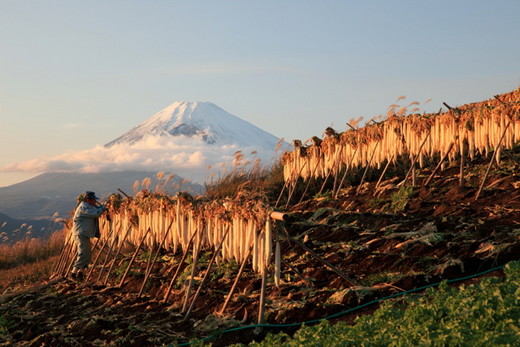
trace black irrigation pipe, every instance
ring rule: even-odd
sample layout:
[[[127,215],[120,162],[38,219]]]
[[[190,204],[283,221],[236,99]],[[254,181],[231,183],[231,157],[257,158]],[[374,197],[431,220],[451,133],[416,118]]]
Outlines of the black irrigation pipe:
[[[251,329],[259,327],[264,328],[287,328],[314,324],[324,320],[332,319],[352,312],[377,303],[386,300],[401,296],[415,292],[422,291],[426,289],[440,285],[442,282],[451,283],[462,281],[478,277],[491,272],[502,269],[506,265],[502,265],[497,267],[474,274],[459,278],[439,282],[416,288],[377,299],[350,309],[330,315],[326,317],[298,323],[280,324],[257,324],[228,329],[201,339],[208,342],[213,339],[218,335],[247,329]],[[192,344],[189,342],[176,345],[179,346],[186,346]]]

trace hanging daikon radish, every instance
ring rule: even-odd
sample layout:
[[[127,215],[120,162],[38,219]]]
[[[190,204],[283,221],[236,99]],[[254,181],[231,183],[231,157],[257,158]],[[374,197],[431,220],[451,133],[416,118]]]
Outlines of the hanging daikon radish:
[[[275,271],[274,278],[275,284],[279,289],[280,284],[281,268],[281,256],[280,243],[277,239],[275,247]]]
[[[266,218],[265,229],[265,245],[264,266],[267,266],[269,261],[270,261],[270,257],[272,252],[272,237],[273,239],[272,230],[272,226],[271,221],[269,217]]]

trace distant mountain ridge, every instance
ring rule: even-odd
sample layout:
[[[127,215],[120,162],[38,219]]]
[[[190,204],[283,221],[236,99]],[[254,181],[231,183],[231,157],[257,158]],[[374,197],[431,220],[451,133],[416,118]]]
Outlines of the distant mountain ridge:
[[[68,217],[67,212],[75,208],[77,196],[88,190],[95,191],[100,198],[106,198],[113,193],[119,193],[118,188],[133,196],[133,186],[136,181],[142,182],[147,176],[152,182],[149,189],[154,190],[157,183],[156,176],[153,172],[135,171],[124,171],[122,172],[90,173],[45,173],[23,182],[0,189],[0,212],[17,219],[43,219],[48,218],[57,212],[62,217]],[[182,177],[176,176],[169,182],[169,192],[175,191],[173,184],[182,185],[181,189],[196,195],[203,191],[202,186],[194,183],[181,183]],[[143,188],[140,185],[139,190]]]

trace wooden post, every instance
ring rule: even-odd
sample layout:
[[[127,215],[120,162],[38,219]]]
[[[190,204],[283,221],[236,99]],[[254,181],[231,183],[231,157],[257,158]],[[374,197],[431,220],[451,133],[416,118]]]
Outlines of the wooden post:
[[[375,196],[377,188],[378,188],[382,180],[388,169],[390,164],[394,157],[394,154],[387,162],[387,163],[374,188],[374,191],[373,196]]]
[[[168,235],[174,220],[172,219],[163,238],[158,246],[157,251],[153,259],[147,272],[146,273],[141,287],[138,296],[139,297],[142,295],[143,291],[148,279],[151,274],[153,267],[158,257],[166,239]]]
[[[230,291],[227,296],[225,301],[224,304],[219,312],[222,315],[227,307],[232,296],[233,295],[239,280],[242,274],[248,259],[252,251],[252,247],[250,247],[245,257],[242,262],[237,275]]]
[[[259,307],[259,311],[257,324],[260,325],[266,324],[265,323],[265,297],[266,287],[267,269],[265,265],[262,271],[262,280],[260,298]],[[261,325],[259,327],[255,328],[254,333],[257,334],[261,333],[262,329]]]
[[[421,145],[417,154],[417,155],[414,156],[409,171],[408,171],[404,181],[403,180],[403,185],[407,185],[406,184],[413,170],[415,170],[415,164],[426,141],[429,137],[431,133],[431,128],[428,129],[428,133],[427,135],[421,144]]]
[[[206,281],[208,276],[211,271],[212,266],[215,260],[217,255],[221,248],[228,233],[231,228],[232,227],[228,227],[223,236],[211,259],[207,266],[207,269],[203,278],[193,298],[184,318],[183,317],[183,321],[187,320],[194,306],[197,299],[200,294],[202,288]]]
[[[203,237],[201,235],[199,239],[198,245],[194,250],[194,255],[192,269],[190,279],[187,287],[186,288],[186,294],[182,309],[182,314],[186,312],[191,292],[191,288],[193,285],[194,278],[197,266],[198,257],[202,243],[202,241]]]
[[[117,250],[113,260],[107,272],[107,274],[103,283],[103,285],[106,285],[108,282],[109,277],[112,270],[117,260],[117,258],[123,246],[130,231],[132,227],[130,226],[127,230],[124,237],[121,242]]]
[[[123,275],[118,286],[118,287],[122,287],[123,284],[127,276],[136,257],[144,242],[146,237],[150,231],[150,229],[149,227],[142,237],[127,267],[124,274]]]
[[[103,263],[102,267],[99,272],[96,282],[99,282],[101,279],[103,273],[110,257],[109,257],[112,252],[113,248],[116,244],[118,240],[118,236],[117,234],[112,243],[111,243],[107,254]]]
[[[344,183],[345,178],[351,167],[354,158],[357,153],[359,147],[358,145],[355,149],[353,154],[349,161],[349,162],[345,168],[345,171],[343,175],[337,190],[336,191],[334,195],[336,198]]]
[[[186,258],[190,248],[193,242],[193,240],[198,231],[198,229],[197,229],[190,238],[190,239],[186,248],[183,253],[183,255],[178,265],[175,273],[170,281],[168,288],[163,299],[163,303],[167,302],[168,299],[172,288],[174,283],[177,278],[180,271],[182,265]]]
[[[465,159],[465,155],[463,139],[460,136],[458,141],[463,142],[459,144],[460,149],[461,147],[460,160],[459,180],[459,186],[462,187],[464,186],[464,173]]]
[[[61,251],[60,253],[60,257],[58,261],[55,265],[52,272],[51,278],[57,275],[58,270],[61,264],[62,263],[66,253],[66,249],[68,248],[68,244],[69,244],[68,240],[65,240]]]
[[[109,241],[109,239],[113,232],[112,225],[110,225],[110,231],[102,245],[94,261],[86,278],[85,277],[85,282],[87,282],[90,278],[97,263],[102,253]],[[96,243],[99,243],[100,238],[99,237]],[[108,253],[107,256],[108,258]]]
[[[498,154],[499,153],[502,146],[502,142],[509,127],[512,122],[510,118],[509,120],[501,135],[501,136],[491,159],[485,174],[483,178],[477,193],[475,197],[475,201],[477,201],[482,190],[490,170],[493,164],[493,162],[495,158]]]
[[[62,275],[65,267],[68,262],[70,256],[71,250],[74,246],[74,242],[70,241],[64,243],[64,247],[61,254],[60,259],[57,264],[56,268],[52,276],[51,277]]]
[[[448,155],[454,145],[454,141],[452,141],[449,146],[447,151],[446,152],[441,158],[437,165],[430,175],[426,181],[423,185],[423,186],[427,186],[430,182],[436,173],[442,165],[443,162]]]
[[[306,185],[306,187],[298,203],[301,203],[303,200],[305,196],[310,185],[311,181],[313,178],[315,174],[317,167],[316,165],[313,170],[313,172],[311,178],[310,176]],[[276,206],[275,207],[276,209]]]
[[[307,161],[305,161],[303,165],[301,167],[297,177],[296,178],[294,182],[294,186],[289,192],[289,193],[286,204],[286,209],[288,205],[289,204],[293,194],[296,188],[298,180],[304,167],[307,165]]]
[[[365,168],[364,173],[356,191],[356,195],[358,195],[365,178],[372,161],[373,157],[378,146],[380,141],[378,140],[375,146],[368,163],[367,164]]]

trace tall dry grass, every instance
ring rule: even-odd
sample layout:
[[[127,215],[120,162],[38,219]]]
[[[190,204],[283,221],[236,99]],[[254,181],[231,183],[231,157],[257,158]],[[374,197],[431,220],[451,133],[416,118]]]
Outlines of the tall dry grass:
[[[230,197],[234,197],[241,192],[247,191],[265,195],[269,200],[276,201],[277,195],[284,185],[283,174],[283,167],[279,162],[271,166],[264,166],[257,163],[251,166],[246,164],[235,166],[234,170],[221,177],[217,180],[205,184],[205,197],[209,199],[220,199]]]
[[[53,268],[58,258],[64,243],[64,231],[56,231],[48,239],[38,239],[34,238],[23,240],[11,245],[7,244],[0,245],[0,293],[4,293],[26,285],[46,280],[50,277]]]

